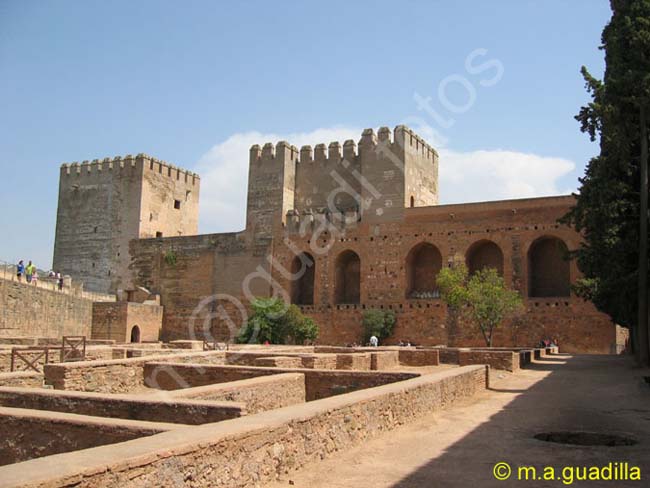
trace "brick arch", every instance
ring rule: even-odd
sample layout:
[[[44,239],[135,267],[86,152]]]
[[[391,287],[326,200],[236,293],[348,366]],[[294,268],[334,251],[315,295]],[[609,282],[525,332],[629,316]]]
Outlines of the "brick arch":
[[[531,243],[528,252],[528,297],[570,297],[570,264],[567,257],[568,251],[566,243],[560,238],[553,236],[542,236]]]
[[[407,284],[406,297],[411,298],[426,297],[431,295],[437,296],[438,290],[436,280],[439,273],[442,268],[442,256],[438,248],[432,244],[427,242],[421,242],[413,247],[409,252],[406,258],[406,274]]]
[[[301,305],[312,305],[314,302],[314,293],[315,271],[316,266],[315,261],[312,255],[306,252],[302,252],[292,260],[291,273],[294,278],[291,282],[291,303]]]
[[[338,304],[356,304],[360,303],[360,280],[361,276],[360,269],[360,259],[358,254],[351,250],[345,250],[338,255],[335,262],[335,302]]]
[[[499,245],[490,240],[485,239],[473,243],[466,252],[466,262],[469,273],[473,274],[482,269],[488,268],[492,268],[496,269],[499,275],[503,277],[504,271],[504,258],[503,253]]]

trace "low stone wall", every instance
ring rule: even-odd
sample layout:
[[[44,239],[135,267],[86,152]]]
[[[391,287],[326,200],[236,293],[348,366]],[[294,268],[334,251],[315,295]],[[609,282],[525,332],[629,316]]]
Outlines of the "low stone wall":
[[[340,370],[363,370],[367,371],[371,369],[371,358],[370,353],[345,353],[336,355],[336,368]]]
[[[298,357],[280,356],[273,356],[271,357],[261,357],[254,360],[254,366],[267,367],[299,368],[302,367],[302,358]]]
[[[515,372],[520,369],[520,353],[512,351],[498,351],[476,350],[461,350],[458,351],[458,365],[463,366],[474,364],[485,364],[495,369]]]
[[[412,366],[423,366],[440,365],[439,352],[437,349],[413,349],[405,348],[399,350],[399,361],[401,365]]]
[[[224,363],[224,353],[219,351],[211,351],[207,352],[184,352],[166,355],[156,355],[139,358],[123,359],[102,361],[49,364],[44,366],[45,384],[52,385],[55,389],[110,393],[128,393],[141,391],[145,389],[144,378],[144,365],[148,362],[161,362],[165,361],[201,363],[212,364]]]
[[[39,388],[43,386],[44,377],[42,373],[34,372],[14,372],[12,373],[0,373],[0,387],[16,387]]]
[[[299,373],[286,373],[225,383],[165,392],[169,398],[213,400],[240,402],[246,405],[246,412],[252,414],[296,404],[304,403],[306,400],[305,379],[304,375]]]
[[[302,365],[304,368],[317,369],[337,369],[337,356],[332,354],[312,354],[308,355],[302,355]]]
[[[371,370],[388,370],[397,368],[400,364],[399,359],[399,351],[383,351],[377,352],[370,353],[371,357]]]
[[[459,364],[459,350],[455,348],[437,348],[440,363],[445,364]]]
[[[305,377],[306,399],[310,401],[359,390],[405,380],[419,376],[417,373],[357,371],[269,368],[243,366],[231,366],[197,365],[174,363],[148,363],[144,365],[145,383],[148,387],[168,390],[228,382],[283,373],[302,373]]]
[[[14,487],[32,488],[36,486],[90,488],[98,486],[119,486],[123,488],[166,486],[173,482],[177,486],[251,487],[286,476],[307,464],[325,458],[336,452],[362,443],[430,413],[451,406],[484,390],[486,383],[486,367],[470,366],[414,378],[406,381],[258,414],[254,416],[179,430],[122,444],[119,449],[107,446],[80,453],[71,453],[59,458],[57,471],[53,474],[51,463],[44,459],[31,460],[24,465],[0,467],[0,477],[7,488]]]
[[[244,403],[196,401],[150,398],[141,396],[111,395],[40,389],[36,391],[26,388],[0,388],[0,405],[7,407],[52,411],[93,416],[155,422],[178,423],[196,425],[240,417],[246,414]]]
[[[0,465],[6,465],[40,457],[126,441],[171,430],[173,426],[165,424],[112,419],[102,419],[77,415],[0,407],[0,430],[3,434],[0,438]]]

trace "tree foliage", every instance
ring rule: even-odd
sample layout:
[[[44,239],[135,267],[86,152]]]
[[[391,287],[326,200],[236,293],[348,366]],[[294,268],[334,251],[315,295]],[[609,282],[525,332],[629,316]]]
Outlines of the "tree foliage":
[[[238,339],[238,343],[263,343],[267,341],[271,344],[303,344],[308,341],[312,342],[317,339],[319,332],[318,327],[311,318],[304,316],[297,306],[285,304],[281,299],[274,297],[270,298],[257,298],[252,301],[251,305],[253,312],[240,332]]]
[[[363,343],[365,344],[369,342],[370,337],[374,335],[381,341],[391,335],[395,325],[396,321],[395,313],[391,310],[368,309],[364,312],[362,321],[364,333]]]
[[[522,309],[522,299],[518,293],[507,288],[503,279],[498,273],[496,269],[490,268],[483,269],[470,276],[464,263],[440,271],[437,281],[443,300],[447,303],[451,313],[455,313],[464,318],[479,328],[488,347],[492,346],[493,332],[507,318],[514,315]]]
[[[574,254],[585,277],[573,290],[584,297],[591,299],[599,309],[609,314],[618,324],[633,328],[637,322],[637,301],[639,227],[640,107],[650,108],[650,0],[611,0],[612,18],[603,31],[601,48],[605,51],[606,68],[603,81],[598,80],[583,66],[581,71],[592,99],[576,116],[583,132],[587,133],[592,141],[600,139],[600,154],[589,161],[577,195],[576,205],[562,220],[584,235],[585,241]]]

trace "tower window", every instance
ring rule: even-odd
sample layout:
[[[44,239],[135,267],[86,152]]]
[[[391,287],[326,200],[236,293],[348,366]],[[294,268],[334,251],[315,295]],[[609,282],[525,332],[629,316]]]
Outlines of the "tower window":
[[[176,209],[180,209],[181,207],[181,201],[179,200],[174,200],[174,208]]]
[[[156,236],[157,238],[161,238],[163,237],[163,233],[159,231],[156,232]]]
[[[415,207],[415,201],[413,196],[411,196],[410,199],[410,207],[413,208]]]
[[[98,229],[98,228],[96,225],[93,230],[94,233],[97,233]]]

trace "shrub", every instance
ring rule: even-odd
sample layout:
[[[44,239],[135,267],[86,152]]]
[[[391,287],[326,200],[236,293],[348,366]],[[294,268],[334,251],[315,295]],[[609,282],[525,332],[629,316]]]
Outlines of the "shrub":
[[[311,318],[304,316],[297,306],[285,304],[280,298],[255,298],[251,304],[253,312],[251,316],[242,328],[237,340],[241,343],[263,343],[267,341],[272,344],[303,344],[307,341],[313,342],[317,339],[319,332],[318,327]]]
[[[364,338],[363,339],[364,344],[368,343],[370,337],[374,335],[381,341],[391,335],[396,322],[396,318],[394,313],[391,309],[386,311],[377,309],[371,309],[364,312],[363,319]]]

